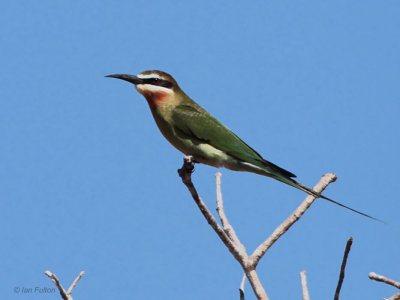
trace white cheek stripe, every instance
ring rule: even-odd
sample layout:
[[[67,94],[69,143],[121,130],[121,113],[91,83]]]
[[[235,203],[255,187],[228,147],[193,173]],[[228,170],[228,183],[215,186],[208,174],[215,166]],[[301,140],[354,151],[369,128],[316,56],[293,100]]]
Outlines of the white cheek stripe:
[[[173,92],[173,90],[171,89],[159,86],[152,85],[148,84],[137,84],[136,87],[139,92],[154,92],[152,93],[159,92],[164,92],[169,94]]]

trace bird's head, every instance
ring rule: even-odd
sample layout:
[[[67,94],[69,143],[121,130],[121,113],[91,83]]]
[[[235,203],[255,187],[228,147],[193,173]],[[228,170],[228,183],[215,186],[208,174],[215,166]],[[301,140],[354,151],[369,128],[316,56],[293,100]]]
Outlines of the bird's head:
[[[137,91],[141,94],[148,100],[150,104],[157,106],[165,100],[171,95],[180,90],[178,85],[172,76],[164,72],[156,70],[151,71],[145,71],[141,73],[136,76],[127,74],[118,74],[108,75],[104,77],[109,77],[116,78],[127,81],[135,85]]]

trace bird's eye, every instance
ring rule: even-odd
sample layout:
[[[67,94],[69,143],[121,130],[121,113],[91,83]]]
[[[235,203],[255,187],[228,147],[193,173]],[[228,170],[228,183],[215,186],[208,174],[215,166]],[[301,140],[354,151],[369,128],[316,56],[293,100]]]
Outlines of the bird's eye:
[[[150,78],[149,80],[148,78],[148,83],[155,85],[156,85],[160,84],[161,80],[158,78]]]
[[[154,78],[154,77],[152,78],[144,79],[144,82],[148,84],[155,85],[163,87],[170,88],[172,87],[172,83],[164,79],[160,78]]]

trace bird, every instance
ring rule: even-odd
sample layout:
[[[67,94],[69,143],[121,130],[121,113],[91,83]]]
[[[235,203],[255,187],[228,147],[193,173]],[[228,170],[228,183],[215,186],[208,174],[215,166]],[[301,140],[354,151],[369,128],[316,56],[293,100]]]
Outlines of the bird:
[[[138,92],[146,98],[154,119],[163,136],[177,149],[186,155],[191,155],[196,163],[201,163],[219,168],[223,167],[235,171],[246,171],[269,177],[289,185],[317,198],[321,198],[361,215],[379,221],[383,221],[331,199],[294,180],[296,175],[265,159],[256,151],[187,95],[179,86],[176,80],[168,73],[157,70],[149,70],[136,75],[122,74],[114,74],[104,76],[126,81],[133,84]]]

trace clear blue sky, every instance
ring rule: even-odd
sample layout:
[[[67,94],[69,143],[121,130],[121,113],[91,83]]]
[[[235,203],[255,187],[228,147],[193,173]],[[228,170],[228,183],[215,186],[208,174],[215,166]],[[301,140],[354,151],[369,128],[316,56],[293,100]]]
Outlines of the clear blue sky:
[[[400,280],[400,224],[399,217],[400,89],[400,5],[398,1],[258,1],[243,3],[207,1],[40,1],[2,1],[0,12],[1,43],[0,102],[0,241],[0,298],[5,299],[60,299],[58,294],[15,294],[14,287],[54,287],[43,272],[48,269],[57,274],[67,287],[82,269],[86,274],[74,291],[74,299],[237,299],[242,270],[206,223],[176,173],[184,157],[164,140],[155,125],[145,100],[127,83],[102,77],[114,73],[139,73],[145,70],[158,69],[171,73],[187,93],[269,160],[295,173],[302,183],[313,186],[325,172],[336,172],[340,178],[324,192],[336,200],[387,221],[389,225],[382,225],[321,200],[317,201],[301,220],[267,253],[257,269],[270,299],[299,299],[301,295],[299,272],[306,269],[312,299],[329,299],[333,296],[346,240],[352,235],[354,239],[342,292],[343,299],[378,299],[395,293],[396,289],[367,279],[370,270]],[[278,182],[256,175],[223,170],[222,185],[227,214],[250,253],[290,214],[305,197],[303,193]],[[194,177],[195,184],[210,209],[215,209],[215,168],[198,165]],[[255,298],[246,284],[247,299]]]

